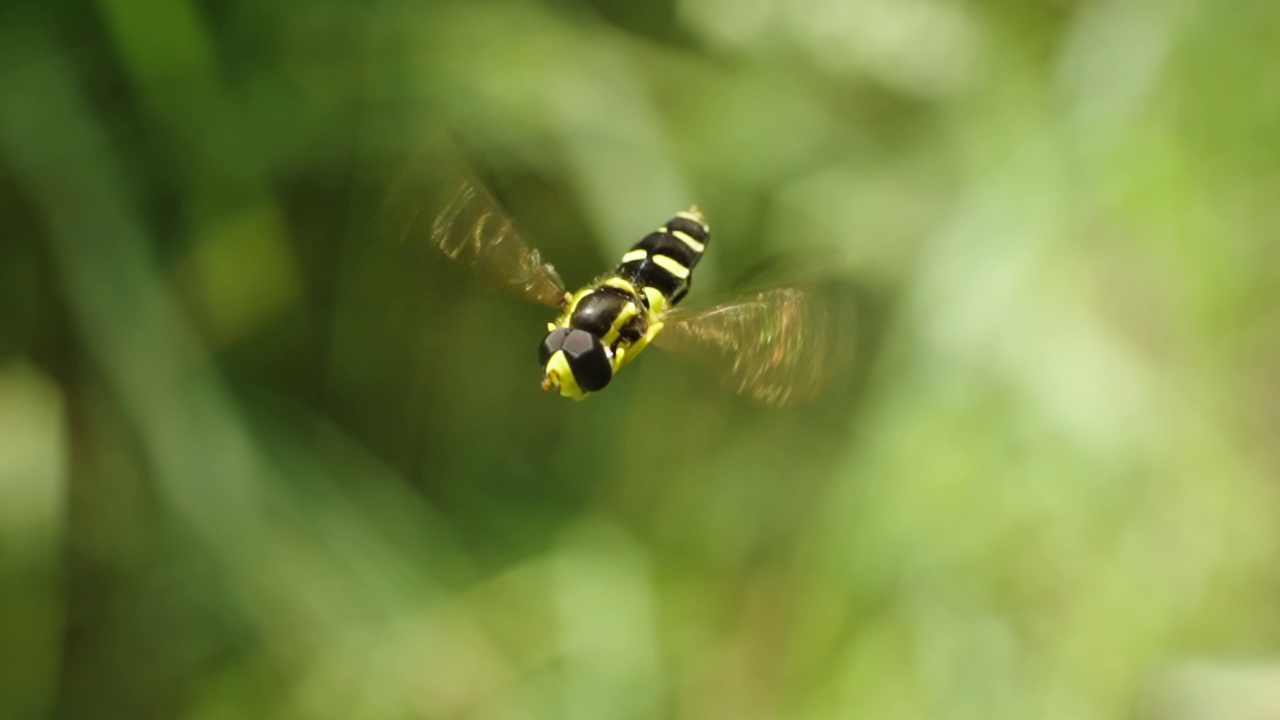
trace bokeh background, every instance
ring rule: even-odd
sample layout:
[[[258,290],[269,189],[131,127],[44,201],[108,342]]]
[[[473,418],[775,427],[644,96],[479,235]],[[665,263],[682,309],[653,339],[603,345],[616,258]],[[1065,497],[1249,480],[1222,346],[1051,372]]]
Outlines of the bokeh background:
[[[14,0],[0,14],[0,718],[468,718],[523,719],[1264,718],[1280,708],[1280,549],[1276,518],[1280,455],[1280,82],[1275,81],[1280,4],[1250,0],[686,0],[280,1],[107,0],[51,4]],[[534,355],[549,313],[480,284],[410,235],[385,197],[406,167],[431,168],[440,133],[449,131],[571,285],[586,281],[672,210],[699,202],[716,232],[694,294],[713,299],[744,268],[773,256],[835,249],[859,294],[857,391],[834,402],[778,412],[724,394],[705,372],[652,352],[599,396],[577,404],[539,392]]]

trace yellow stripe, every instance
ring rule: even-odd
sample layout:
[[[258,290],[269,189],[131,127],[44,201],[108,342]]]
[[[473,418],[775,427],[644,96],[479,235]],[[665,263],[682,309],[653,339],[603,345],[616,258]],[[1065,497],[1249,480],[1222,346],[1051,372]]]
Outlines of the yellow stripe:
[[[603,339],[604,343],[608,346],[612,345],[619,337],[622,327],[628,322],[640,313],[634,302],[628,302],[615,319],[611,327]]]
[[[652,261],[679,279],[683,280],[688,278],[690,270],[676,261],[664,255],[654,255]]]
[[[628,252],[622,257],[621,263],[625,264],[633,261],[646,259],[648,253],[643,249],[636,249]]]
[[[704,251],[705,247],[704,243],[698,241],[684,232],[676,230],[670,233],[678,238],[694,251],[700,254]]]
[[[695,206],[688,211],[681,211],[676,213],[676,217],[681,217],[696,222],[706,230],[707,226],[701,212]]]
[[[646,287],[642,289],[649,302],[651,317],[661,317],[666,311],[670,300],[657,289],[652,287]]]
[[[610,286],[621,289],[631,294],[636,294],[635,286],[624,278],[613,276],[604,281],[602,285]]]
[[[567,327],[569,323],[569,319],[572,315],[580,301],[594,289],[591,285],[579,290],[572,295],[562,314],[555,320],[555,325],[559,327]]]

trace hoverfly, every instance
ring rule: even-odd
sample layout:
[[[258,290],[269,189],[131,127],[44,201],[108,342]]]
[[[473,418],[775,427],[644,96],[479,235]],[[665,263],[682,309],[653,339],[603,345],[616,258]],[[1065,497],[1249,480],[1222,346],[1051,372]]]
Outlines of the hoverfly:
[[[690,289],[693,270],[710,245],[712,231],[697,206],[678,212],[632,246],[613,270],[570,293],[555,269],[521,233],[513,220],[481,183],[469,175],[456,184],[438,212],[422,214],[418,208],[402,235],[425,236],[448,258],[472,269],[475,273],[528,299],[559,311],[538,348],[543,388],[579,400],[606,387],[618,372],[652,345],[707,361],[730,391],[770,405],[784,406],[816,398],[847,373],[853,362],[854,317],[849,303],[835,300],[818,284],[791,283],[743,291],[725,302],[698,310],[678,307]]]

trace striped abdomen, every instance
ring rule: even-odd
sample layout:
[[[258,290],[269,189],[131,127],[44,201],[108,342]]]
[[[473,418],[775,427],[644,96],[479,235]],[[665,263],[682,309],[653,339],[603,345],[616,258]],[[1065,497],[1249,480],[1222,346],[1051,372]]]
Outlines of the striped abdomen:
[[[637,289],[651,288],[661,293],[669,305],[676,305],[688,292],[692,273],[710,240],[709,229],[699,211],[692,207],[689,211],[679,213],[661,228],[645,237],[624,255],[617,271],[618,275],[636,285]]]

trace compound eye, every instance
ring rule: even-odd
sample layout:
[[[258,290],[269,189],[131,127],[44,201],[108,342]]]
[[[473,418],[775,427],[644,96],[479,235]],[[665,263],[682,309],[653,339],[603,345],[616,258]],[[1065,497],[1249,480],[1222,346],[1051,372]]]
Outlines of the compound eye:
[[[539,349],[539,365],[546,366],[552,356],[556,352],[562,349],[566,338],[570,333],[569,328],[556,328],[549,333],[544,339]]]
[[[612,378],[613,370],[605,347],[598,337],[587,332],[574,329],[563,342],[563,349],[578,386],[586,392],[595,392],[605,387]]]

